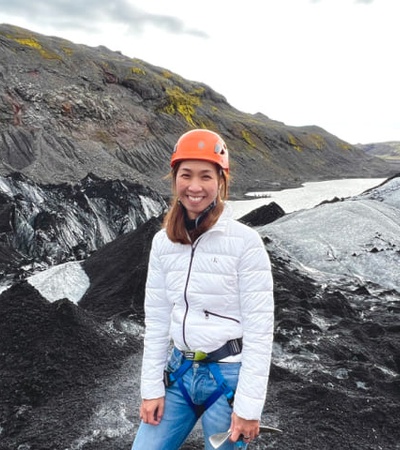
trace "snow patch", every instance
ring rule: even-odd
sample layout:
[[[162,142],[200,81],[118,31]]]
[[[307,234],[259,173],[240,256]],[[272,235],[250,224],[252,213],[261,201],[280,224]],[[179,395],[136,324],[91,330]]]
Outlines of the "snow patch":
[[[68,262],[68,263],[57,265],[47,270],[34,275],[28,278],[27,281],[40,292],[41,295],[49,301],[52,302],[65,298],[77,304],[90,286],[90,281],[80,262]]]

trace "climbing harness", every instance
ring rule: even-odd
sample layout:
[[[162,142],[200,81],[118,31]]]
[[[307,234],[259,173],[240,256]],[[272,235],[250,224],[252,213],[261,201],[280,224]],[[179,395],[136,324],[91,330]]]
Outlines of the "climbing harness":
[[[200,351],[180,351],[185,358],[193,361],[212,362],[217,362],[229,356],[233,356],[241,353],[243,344],[242,343],[242,338],[228,340],[223,346],[213,352],[207,353]]]
[[[223,395],[225,395],[230,406],[232,406],[234,398],[234,391],[227,383],[222,375],[217,362],[227,356],[239,354],[242,348],[242,339],[235,339],[228,342],[223,346],[217,350],[208,354],[200,351],[178,351],[182,354],[183,361],[179,368],[173,372],[164,371],[164,384],[168,387],[177,382],[182,393],[186,401],[193,410],[198,418],[214,403]],[[208,397],[204,403],[200,404],[195,404],[192,400],[184,384],[183,379],[184,374],[191,368],[194,362],[201,364],[206,364],[214,379],[217,385],[216,390]]]

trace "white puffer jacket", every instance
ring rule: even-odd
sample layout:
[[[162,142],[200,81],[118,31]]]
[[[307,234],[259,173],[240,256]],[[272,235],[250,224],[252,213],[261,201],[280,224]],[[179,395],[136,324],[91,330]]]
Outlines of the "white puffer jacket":
[[[154,236],[150,257],[145,299],[146,327],[141,384],[142,398],[150,399],[164,396],[163,372],[167,361],[171,337],[178,350],[200,350],[206,352],[214,351],[231,339],[243,337],[243,349],[241,355],[228,357],[224,362],[238,361],[242,362],[234,404],[234,410],[238,416],[247,419],[259,419],[265,401],[271,357],[273,333],[273,285],[269,258],[258,232],[231,218],[230,206],[226,206],[217,223],[192,245],[173,243],[169,240],[164,229]]]

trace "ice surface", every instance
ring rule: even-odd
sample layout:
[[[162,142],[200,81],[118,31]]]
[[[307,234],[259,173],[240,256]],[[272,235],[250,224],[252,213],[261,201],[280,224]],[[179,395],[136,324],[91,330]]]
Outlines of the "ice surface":
[[[58,265],[29,277],[27,281],[39,291],[41,295],[49,301],[52,302],[65,298],[77,304],[84,294],[90,285],[90,281],[80,262],[69,262],[67,263]]]
[[[400,179],[396,178],[361,195],[340,202],[320,205],[312,209],[298,211],[287,215],[278,220],[259,229],[260,234],[273,240],[273,244],[282,249],[309,269],[319,271],[326,275],[344,275],[372,282],[386,288],[400,290]]]

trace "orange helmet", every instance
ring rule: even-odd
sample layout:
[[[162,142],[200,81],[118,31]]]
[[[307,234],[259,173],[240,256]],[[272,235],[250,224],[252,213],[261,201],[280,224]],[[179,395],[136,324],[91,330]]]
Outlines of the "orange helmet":
[[[173,167],[177,162],[190,159],[197,160],[204,160],[218,164],[223,170],[229,172],[229,158],[227,146],[220,136],[216,133],[205,129],[194,129],[182,135],[178,140],[175,146],[171,159],[171,167]]]

